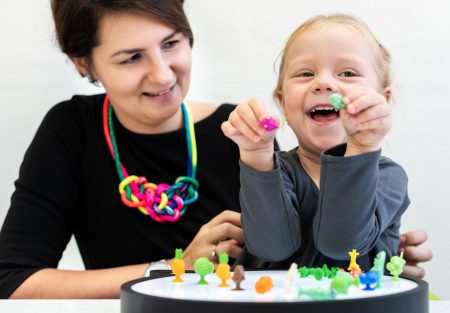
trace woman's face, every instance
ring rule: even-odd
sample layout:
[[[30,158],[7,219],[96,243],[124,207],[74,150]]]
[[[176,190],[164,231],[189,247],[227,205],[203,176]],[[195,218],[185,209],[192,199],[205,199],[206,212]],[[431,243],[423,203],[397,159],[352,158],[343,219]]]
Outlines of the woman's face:
[[[191,67],[191,49],[188,38],[170,26],[151,16],[128,13],[114,15],[107,15],[101,20],[99,32],[100,44],[92,51],[92,73],[103,85],[113,105],[116,114],[121,123],[129,130],[140,133],[152,133],[170,131],[182,126],[181,111],[181,103],[186,95],[189,87]]]

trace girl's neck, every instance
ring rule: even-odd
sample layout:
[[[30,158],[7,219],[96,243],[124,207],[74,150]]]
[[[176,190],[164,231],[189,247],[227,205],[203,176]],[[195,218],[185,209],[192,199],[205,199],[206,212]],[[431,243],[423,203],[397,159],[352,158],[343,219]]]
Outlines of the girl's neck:
[[[318,188],[319,188],[320,184],[320,155],[314,155],[309,153],[305,151],[299,147],[297,150],[297,154],[301,164],[304,169],[308,175]]]

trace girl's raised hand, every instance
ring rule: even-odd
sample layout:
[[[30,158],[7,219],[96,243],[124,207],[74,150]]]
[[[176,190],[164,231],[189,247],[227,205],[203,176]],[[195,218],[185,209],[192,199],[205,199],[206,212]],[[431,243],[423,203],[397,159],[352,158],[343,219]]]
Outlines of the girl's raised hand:
[[[276,129],[265,129],[262,122],[269,118],[277,124],[279,123],[277,118],[271,117],[268,114],[261,99],[257,98],[252,98],[238,105],[230,115],[228,120],[222,123],[222,130],[226,136],[233,140],[238,145],[241,150],[250,151],[264,149],[269,146],[273,145],[274,140],[276,133]]]
[[[377,92],[373,89],[369,87],[362,87],[353,90],[344,95],[343,101],[347,105],[346,109],[341,110],[340,115],[345,129],[347,133],[347,150],[346,155],[355,155],[380,149],[382,140],[391,128],[391,107],[388,103],[390,96],[390,89],[389,87],[384,90],[384,95]]]
[[[276,117],[271,117],[267,114],[262,100],[257,98],[250,98],[252,99],[238,105],[234,111],[230,115],[228,121],[223,122],[221,127],[224,134],[232,140],[239,146],[241,161],[257,170],[266,171],[270,170],[274,168],[274,140],[279,122]]]

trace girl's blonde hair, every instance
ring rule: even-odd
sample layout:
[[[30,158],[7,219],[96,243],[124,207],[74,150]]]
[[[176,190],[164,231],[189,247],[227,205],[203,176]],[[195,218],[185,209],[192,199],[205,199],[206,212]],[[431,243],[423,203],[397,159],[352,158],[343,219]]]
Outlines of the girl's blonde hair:
[[[277,85],[273,93],[275,100],[279,102],[283,84],[283,79],[286,69],[286,55],[297,37],[306,33],[313,28],[322,25],[334,23],[351,27],[361,33],[364,38],[367,39],[372,48],[374,53],[375,65],[378,70],[377,75],[383,88],[390,86],[392,82],[391,71],[391,56],[389,52],[378,40],[367,25],[367,24],[358,18],[347,14],[341,14],[339,13],[326,16],[324,15],[319,15],[311,18],[297,28],[290,36],[281,54],[281,58]]]

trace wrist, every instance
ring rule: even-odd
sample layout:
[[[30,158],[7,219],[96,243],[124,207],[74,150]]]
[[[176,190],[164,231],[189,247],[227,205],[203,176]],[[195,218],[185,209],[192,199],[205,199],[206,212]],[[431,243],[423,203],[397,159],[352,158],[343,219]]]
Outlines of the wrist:
[[[350,144],[352,143],[347,143],[347,145],[346,150],[344,155],[345,157],[354,156],[366,153],[378,151],[381,147],[379,144],[365,146]]]
[[[168,260],[162,259],[162,260],[151,262],[150,262],[146,268],[144,273],[144,277],[149,277],[151,273],[151,271],[156,270],[171,270],[171,267]]]
[[[272,145],[269,149],[253,150],[240,150],[240,158],[243,163],[257,170],[262,171],[269,171],[274,169],[274,150]]]

